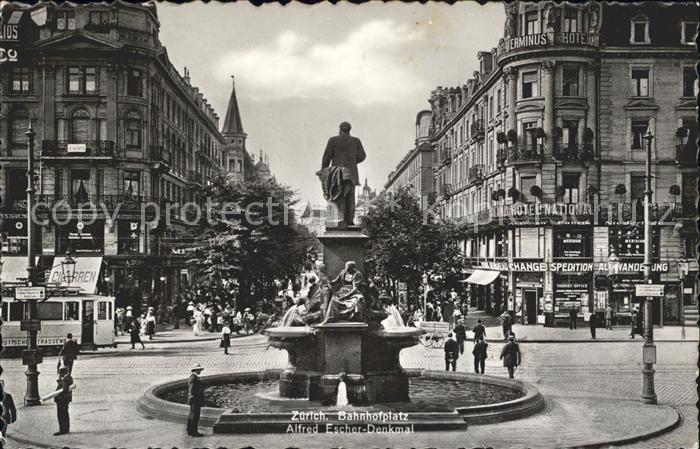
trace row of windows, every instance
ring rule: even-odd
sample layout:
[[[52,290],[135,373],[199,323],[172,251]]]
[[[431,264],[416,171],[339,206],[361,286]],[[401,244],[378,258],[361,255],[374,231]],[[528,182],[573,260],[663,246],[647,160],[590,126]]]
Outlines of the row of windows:
[[[646,97],[652,95],[651,82],[651,69],[647,67],[634,67],[630,73],[630,95],[636,97]],[[579,96],[579,79],[580,69],[577,67],[569,67],[565,66],[562,71],[562,96]],[[540,96],[539,83],[539,73],[536,71],[522,73],[521,84],[521,99],[526,99]],[[682,68],[682,73],[681,96],[687,98],[695,96],[698,90],[698,78],[694,67],[688,66]]]
[[[45,321],[61,321],[59,320],[71,321],[80,319],[80,302],[76,301],[54,302],[48,301],[37,304],[38,310],[38,319]],[[3,300],[2,305],[1,316],[4,321],[20,321],[27,318],[27,309],[26,304],[19,302],[4,302]],[[97,301],[97,320],[111,320],[113,317],[112,303],[108,301]]]

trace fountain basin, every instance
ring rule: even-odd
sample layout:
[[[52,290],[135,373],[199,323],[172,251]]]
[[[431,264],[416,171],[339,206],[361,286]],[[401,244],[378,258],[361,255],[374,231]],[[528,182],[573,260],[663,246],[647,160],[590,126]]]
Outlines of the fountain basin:
[[[200,424],[205,427],[213,426],[216,433],[284,433],[289,431],[289,425],[311,426],[318,423],[317,419],[293,420],[294,411],[324,412],[324,424],[362,426],[374,425],[411,426],[413,431],[441,430],[466,430],[467,425],[491,423],[521,418],[539,412],[544,406],[544,399],[534,386],[518,381],[491,376],[459,372],[430,371],[410,369],[405,372],[411,383],[411,401],[345,407],[325,406],[317,401],[280,397],[274,386],[282,370],[277,370],[202,376],[207,397],[215,395],[217,390],[228,391],[237,405],[224,401],[218,402],[222,407],[203,406]],[[137,409],[145,415],[159,419],[185,423],[189,409],[178,396],[186,393],[188,382],[184,379],[153,386],[137,401]],[[364,417],[358,420],[340,419],[351,411],[373,413],[406,413],[406,419],[375,419]],[[478,400],[467,401],[460,405],[459,400],[447,404],[446,400],[459,390],[468,391],[470,395],[481,392]],[[426,388],[439,388],[437,395],[431,390],[420,391]]]

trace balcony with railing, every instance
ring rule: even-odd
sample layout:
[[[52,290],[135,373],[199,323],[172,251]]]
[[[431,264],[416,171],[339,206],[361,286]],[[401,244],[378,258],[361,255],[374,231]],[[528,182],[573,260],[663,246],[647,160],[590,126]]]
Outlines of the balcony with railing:
[[[162,146],[156,145],[150,145],[149,150],[150,158],[152,161],[163,162],[169,165],[171,161],[171,154],[169,150]]]
[[[483,140],[485,133],[484,128],[484,124],[483,120],[476,120],[471,124],[470,129],[470,134],[472,139],[479,140]]]
[[[114,141],[102,140],[71,141],[69,140],[43,140],[41,156],[52,158],[109,158],[118,157],[116,146]]]
[[[593,160],[593,145],[586,143],[556,143],[553,155],[557,160],[564,161],[580,161],[587,162]]]
[[[521,144],[508,149],[508,163],[514,163],[541,162],[543,153],[543,146],[540,144]]]
[[[484,164],[478,164],[470,167],[468,173],[468,180],[469,184],[483,182],[484,176]]]
[[[131,211],[136,210],[140,211],[143,205],[149,205],[146,210],[162,206],[164,200],[160,198],[142,195],[138,195],[126,193],[110,194],[100,195],[80,194],[70,195],[40,194],[35,197],[38,211],[56,208],[56,210],[60,210],[69,208],[74,209],[93,210],[97,213],[109,210]],[[26,208],[26,200],[24,203]]]
[[[643,223],[644,219],[644,204],[641,200],[633,203],[614,203],[600,204],[598,211],[598,221],[600,225]],[[677,218],[681,210],[675,203],[651,203],[651,222],[658,224],[673,224],[674,219]]]

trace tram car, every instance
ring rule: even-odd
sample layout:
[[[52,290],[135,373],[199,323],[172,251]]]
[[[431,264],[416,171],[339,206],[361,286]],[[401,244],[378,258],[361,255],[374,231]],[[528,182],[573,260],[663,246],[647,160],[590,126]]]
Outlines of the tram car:
[[[71,333],[76,341],[84,348],[88,349],[92,348],[114,346],[114,298],[97,295],[68,295],[66,296],[54,296],[44,302],[38,304],[38,317],[41,321],[41,329],[37,337],[37,344],[41,347],[60,347],[65,340],[67,334]],[[22,331],[20,321],[26,318],[27,304],[14,299],[2,297],[1,316],[3,322],[2,329],[2,343],[4,348],[10,349],[14,347],[26,348],[28,344],[28,336],[26,331]]]
[[[114,346],[115,298],[96,294],[96,283],[101,269],[102,257],[75,257],[75,281],[67,285],[61,282],[60,267],[58,263],[53,267],[47,280],[48,299],[37,304],[38,316],[42,326],[37,336],[38,347],[60,347],[70,332],[83,349]],[[21,279],[26,276],[26,258],[14,257],[4,257],[2,274],[2,307],[0,313],[2,320],[2,346],[9,351],[26,348],[28,344],[28,332],[21,329],[21,321],[27,318],[28,306],[26,302],[15,299],[14,287],[25,284]]]

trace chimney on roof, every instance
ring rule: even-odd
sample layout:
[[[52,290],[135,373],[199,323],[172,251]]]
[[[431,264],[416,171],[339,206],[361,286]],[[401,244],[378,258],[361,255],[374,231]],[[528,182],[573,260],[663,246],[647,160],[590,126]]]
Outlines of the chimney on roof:
[[[187,67],[184,67],[184,76],[183,78],[185,82],[189,85],[190,85],[190,73]]]

